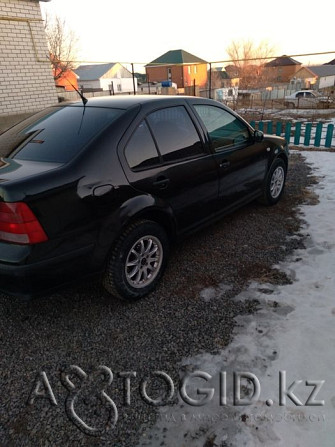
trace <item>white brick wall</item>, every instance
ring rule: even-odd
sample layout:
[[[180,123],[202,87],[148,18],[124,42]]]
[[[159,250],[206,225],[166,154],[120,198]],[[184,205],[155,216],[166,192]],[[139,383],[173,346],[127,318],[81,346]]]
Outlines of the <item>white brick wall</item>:
[[[0,0],[0,116],[32,112],[57,103],[57,95],[50,65],[47,58],[48,49],[38,0]]]

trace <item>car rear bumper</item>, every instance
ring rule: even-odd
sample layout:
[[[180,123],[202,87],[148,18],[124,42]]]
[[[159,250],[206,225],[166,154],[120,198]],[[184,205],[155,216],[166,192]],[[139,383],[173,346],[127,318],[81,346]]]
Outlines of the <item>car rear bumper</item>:
[[[12,245],[6,256],[6,253],[2,253],[0,264],[0,291],[7,294],[18,296],[25,298],[54,290],[67,283],[86,273],[91,262],[94,244],[67,253],[53,257],[37,262],[21,264],[22,260],[33,247],[25,246],[16,246]],[[2,261],[5,258],[7,262]]]

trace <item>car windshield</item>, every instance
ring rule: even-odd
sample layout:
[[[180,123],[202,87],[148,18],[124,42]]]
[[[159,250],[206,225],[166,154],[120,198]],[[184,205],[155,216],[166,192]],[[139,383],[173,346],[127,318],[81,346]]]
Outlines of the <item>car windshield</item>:
[[[45,110],[22,122],[0,135],[0,157],[32,161],[65,163],[69,161],[83,149],[90,141],[98,136],[105,128],[119,117],[125,111],[121,109],[90,107],[66,106],[64,107],[53,107]]]

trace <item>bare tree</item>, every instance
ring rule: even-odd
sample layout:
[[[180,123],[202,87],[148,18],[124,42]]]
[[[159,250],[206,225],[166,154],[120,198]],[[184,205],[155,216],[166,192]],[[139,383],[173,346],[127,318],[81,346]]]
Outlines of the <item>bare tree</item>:
[[[250,88],[256,88],[265,84],[266,78],[266,70],[264,70],[264,66],[267,61],[273,57],[274,51],[274,47],[271,46],[268,41],[262,41],[257,45],[249,40],[247,41],[233,41],[226,50],[227,53],[236,68],[236,71],[240,79],[240,87],[245,89]]]
[[[67,25],[65,19],[58,16],[51,16],[47,14],[45,18],[45,30],[48,44],[50,61],[52,65],[54,79],[56,80],[62,77],[64,73],[71,69],[75,68],[74,59],[75,61],[78,50],[78,39],[73,30],[70,29]]]

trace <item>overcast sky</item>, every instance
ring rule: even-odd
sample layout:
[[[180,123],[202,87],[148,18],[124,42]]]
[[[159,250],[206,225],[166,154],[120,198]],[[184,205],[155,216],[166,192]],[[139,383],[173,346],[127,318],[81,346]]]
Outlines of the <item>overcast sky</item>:
[[[305,3],[283,0],[274,4],[264,0],[229,2],[222,0],[210,0],[200,3],[171,0],[167,1],[149,0],[141,2],[132,0],[115,2],[110,0],[103,0],[83,2],[78,0],[52,0],[48,3],[40,2],[43,11],[50,11],[65,18],[67,23],[76,33],[79,39],[81,49],[79,57],[88,61],[139,62],[148,63],[169,50],[182,49],[208,61],[219,61],[227,59],[226,49],[232,40],[252,40],[257,44],[266,39],[276,50],[276,55],[288,54],[289,55],[333,51],[331,55],[315,58],[296,58],[304,64],[327,62],[335,58],[335,40],[334,36],[335,16],[335,0],[325,0],[321,3]]]

